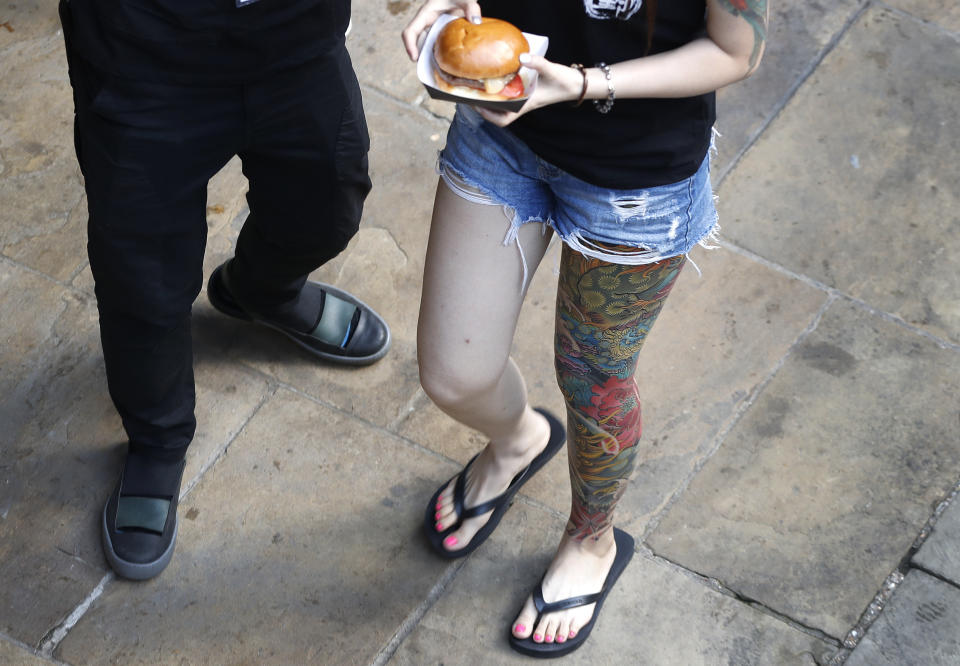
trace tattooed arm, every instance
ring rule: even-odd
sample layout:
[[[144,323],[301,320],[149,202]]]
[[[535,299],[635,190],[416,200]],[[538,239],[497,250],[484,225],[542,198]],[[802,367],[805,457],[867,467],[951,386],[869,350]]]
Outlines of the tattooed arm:
[[[707,36],[670,51],[610,65],[617,99],[653,97],[659,98],[686,97],[713,91],[748,77],[757,69],[764,49],[767,29],[768,0],[707,0]],[[535,93],[518,114],[481,110],[482,115],[499,126],[507,125],[520,115],[536,108],[578,98],[582,82],[580,73],[564,65],[550,62],[541,57],[531,56],[528,66],[539,70],[540,78]],[[596,67],[587,70],[588,84],[586,99],[604,99],[607,95],[607,85],[603,73]]]
[[[708,34],[712,41],[727,54],[742,61],[745,55],[750,54],[746,61],[747,69],[744,76],[748,76],[756,70],[763,52],[767,31],[768,9],[766,0],[709,0],[708,5]]]

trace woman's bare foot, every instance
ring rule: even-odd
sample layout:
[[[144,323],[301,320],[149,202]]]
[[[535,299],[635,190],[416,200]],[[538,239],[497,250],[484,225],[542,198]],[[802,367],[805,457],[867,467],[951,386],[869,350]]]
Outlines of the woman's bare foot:
[[[508,488],[512,479],[538,456],[546,447],[550,438],[550,424],[544,416],[527,407],[515,432],[509,437],[491,441],[474,461],[466,475],[464,493],[464,506],[470,508],[496,498]],[[479,516],[465,519],[459,529],[445,537],[443,543],[445,549],[454,552],[467,546],[476,533],[486,524],[493,510]],[[455,482],[454,478],[442,492],[437,501],[434,527],[438,533],[455,524],[458,517],[454,510],[453,494]]]
[[[602,588],[616,557],[616,545],[612,528],[605,531],[598,539],[588,538],[579,542],[564,533],[557,552],[546,573],[542,584],[543,598],[548,603],[599,592]],[[533,641],[539,643],[563,643],[576,636],[582,627],[588,623],[593,615],[595,603],[544,615],[537,622],[537,612],[531,595],[527,599],[512,626],[512,632],[515,637],[522,639],[532,636]]]

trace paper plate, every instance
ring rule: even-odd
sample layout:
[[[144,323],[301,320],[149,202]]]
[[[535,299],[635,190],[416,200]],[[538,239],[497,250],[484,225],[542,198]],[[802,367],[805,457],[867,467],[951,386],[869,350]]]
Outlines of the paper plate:
[[[457,102],[499,110],[518,111],[535,88],[538,72],[524,66],[520,68],[519,73],[524,84],[525,96],[507,100],[491,100],[450,93],[438,88],[433,68],[433,48],[440,30],[448,23],[457,18],[448,14],[440,16],[432,26],[422,47],[417,65],[418,78],[427,90],[429,95],[434,99]],[[546,36],[523,33],[526,38],[532,54],[543,56],[547,52],[548,40]]]

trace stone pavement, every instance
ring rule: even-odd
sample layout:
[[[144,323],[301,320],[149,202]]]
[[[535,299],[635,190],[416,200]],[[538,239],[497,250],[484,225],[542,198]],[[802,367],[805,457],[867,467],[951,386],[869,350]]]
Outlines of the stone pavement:
[[[648,344],[639,376],[647,413],[643,463],[619,513],[619,524],[638,538],[638,554],[611,596],[588,646],[566,660],[574,664],[960,664],[960,500],[950,504],[960,478],[960,173],[960,6],[953,0],[839,0],[831,3],[775,2],[768,51],[757,76],[720,94],[720,154],[713,167],[725,239],[721,249],[691,255],[704,274],[686,270]],[[453,109],[425,98],[398,40],[415,2],[356,0],[349,44],[361,79],[372,137],[373,190],[360,232],[347,251],[315,276],[350,287],[388,318],[396,340],[390,356],[370,368],[346,369],[319,363],[269,332],[226,320],[199,297],[195,309],[199,428],[187,462],[176,558],[159,578],[139,585],[114,578],[100,553],[98,517],[119,465],[124,435],[106,393],[84,234],[85,200],[71,140],[71,101],[53,0],[14,0],[0,7],[0,651],[0,663],[453,664],[521,663],[505,644],[506,627],[555,548],[569,503],[565,461],[556,459],[527,487],[491,541],[464,562],[433,558],[418,533],[423,501],[483,444],[479,437],[439,414],[418,387],[414,335],[434,180],[433,163]],[[552,374],[551,331],[557,246],[533,282],[514,350],[536,404],[563,408]],[[207,272],[227,257],[246,213],[243,179],[234,161],[210,183]]]

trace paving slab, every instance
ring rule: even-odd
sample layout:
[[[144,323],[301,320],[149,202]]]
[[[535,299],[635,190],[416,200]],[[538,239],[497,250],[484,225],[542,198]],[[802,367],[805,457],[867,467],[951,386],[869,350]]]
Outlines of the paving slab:
[[[32,38],[21,39],[0,26],[0,78],[3,82],[3,93],[0,97],[0,198],[4,203],[3,216],[11,221],[0,226],[0,253],[61,280],[70,278],[86,260],[85,216],[81,206],[83,195],[82,178],[74,158],[72,122],[73,108],[62,38],[49,20],[51,14],[56,17],[56,3],[49,3],[41,10],[29,3],[27,7],[14,9],[9,23],[23,26],[24,33]],[[31,31],[29,18],[39,18],[37,27]],[[10,38],[17,40],[10,44],[4,44]]]
[[[863,4],[858,0],[842,0],[829,3],[808,3],[780,2],[772,3],[766,47],[761,66],[749,79],[722,89],[717,94],[717,129],[721,136],[717,138],[718,152],[712,166],[713,173],[721,176],[727,172],[741,152],[780,108],[789,93],[813,67],[823,51],[842,30]]]
[[[418,80],[415,63],[409,60],[401,39],[401,31],[412,19],[423,2],[416,0],[356,0],[352,5],[353,27],[347,39],[347,46],[361,83],[441,118],[452,119],[455,107],[453,103],[434,100],[428,96],[424,87]]]
[[[934,24],[955,33],[960,33],[960,6],[952,0],[887,0],[885,4],[907,12],[923,20]]]
[[[636,554],[605,603],[602,613],[586,645],[563,660],[572,664],[645,664],[649,666],[683,664],[776,664],[780,666],[812,666],[837,649],[828,642],[802,632],[781,621],[715,591],[680,570]],[[531,660],[512,651],[507,640],[508,629],[527,593],[549,563],[563,529],[563,521],[523,502],[517,502],[489,541],[470,558],[408,638],[402,642],[391,664],[527,664]]]
[[[0,638],[0,662],[6,666],[43,666],[49,663],[45,660],[38,657],[25,648],[6,641]]]
[[[203,663],[369,663],[440,577],[448,564],[431,556],[420,534],[421,499],[432,491],[436,480],[449,474],[453,466],[385,432],[282,388],[251,420],[223,457],[181,503],[182,528],[176,555],[165,573],[148,583],[112,582],[60,645],[53,656],[73,664],[116,662],[134,664],[166,662]]]
[[[913,559],[914,564],[927,570],[960,586],[960,506],[955,499],[937,520],[930,534]]]
[[[618,507],[618,520],[632,531],[642,535],[649,521],[684,484],[711,449],[718,433],[729,424],[758,385],[763,382],[824,304],[826,294],[730,251],[696,250],[691,255],[704,273],[700,278],[691,264],[684,269],[642,352],[637,377],[643,399],[644,425],[641,459],[633,483]],[[554,410],[563,410],[562,398],[556,386],[553,362],[553,331],[556,278],[552,253],[547,256],[533,284],[521,318],[514,355],[529,384],[532,404],[544,404]],[[429,405],[413,411],[402,426],[401,433],[463,464],[484,444],[481,438]],[[523,492],[565,514],[570,509],[568,470],[560,455],[523,488]]]
[[[91,298],[0,259],[0,311],[19,315],[0,321],[0,365],[4,370],[0,384],[0,420],[5,426],[0,438],[4,455],[0,463],[0,631],[33,646],[93,589],[107,570],[100,546],[98,514],[115,481],[123,455],[124,432],[108,395],[99,340],[96,308]],[[189,452],[184,484],[189,483],[240,429],[269,389],[266,380],[227,363],[197,366],[198,402],[198,431]]]
[[[960,660],[960,589],[917,570],[909,572],[882,612],[846,660],[845,666],[955,666]]]
[[[425,90],[417,77],[415,63],[409,60],[401,39],[401,31],[413,17],[422,3],[413,1],[371,0],[358,0],[352,3],[352,28],[346,42],[361,84],[377,89],[407,103],[414,103],[426,96]]]
[[[871,6],[854,24],[720,188],[721,213],[728,222],[728,239],[799,274],[804,274],[953,342],[960,342],[959,274],[954,268],[960,261],[960,191],[955,186],[954,158],[960,150],[960,117],[954,112],[960,102],[960,42],[956,36],[902,14]]]
[[[57,4],[48,2],[44,0],[19,0],[15,3],[8,3],[0,8],[0,52],[12,45],[55,33],[60,27]]]
[[[437,177],[433,169],[444,123],[411,110],[378,93],[365,91],[365,108],[373,140],[370,158],[374,188],[366,203],[360,231],[342,254],[312,274],[313,278],[345,288],[377,310],[389,323],[393,338],[391,351],[385,358],[371,366],[356,368],[324,363],[272,331],[253,325],[244,325],[231,337],[229,354],[264,373],[328,403],[384,426],[396,420],[420,387],[415,356],[416,329],[425,249]],[[221,258],[227,258],[243,222],[242,214],[212,237],[209,254],[222,252]],[[199,316],[208,306],[201,300],[195,313]]]
[[[929,517],[932,507],[954,487],[960,459],[956,397],[960,392],[960,356],[931,341],[845,301],[837,301],[825,314],[816,329],[795,348],[781,369],[651,534],[648,542],[655,552],[692,570],[717,579],[740,594],[834,637],[841,637],[855,623],[889,573],[896,568]]]

